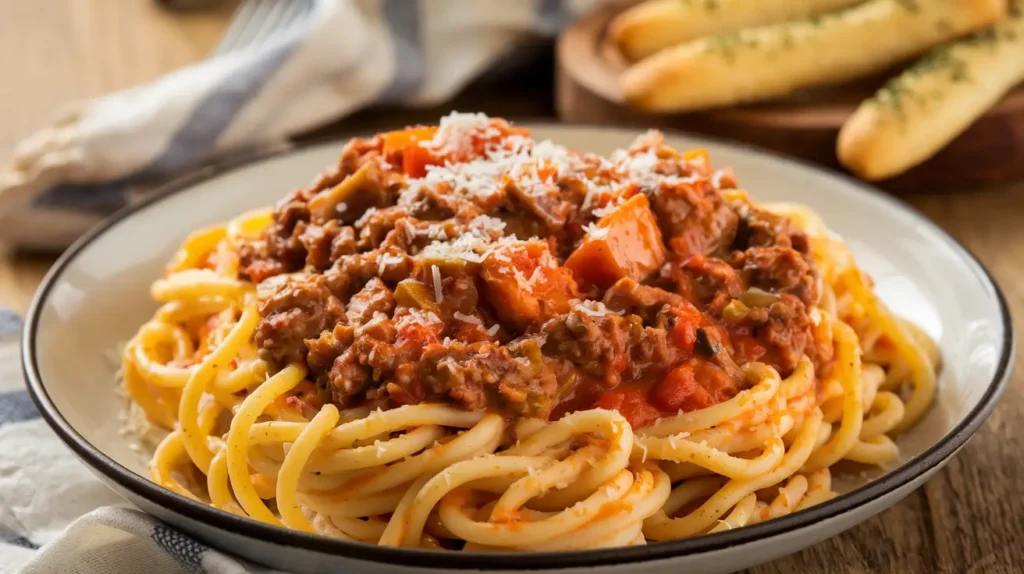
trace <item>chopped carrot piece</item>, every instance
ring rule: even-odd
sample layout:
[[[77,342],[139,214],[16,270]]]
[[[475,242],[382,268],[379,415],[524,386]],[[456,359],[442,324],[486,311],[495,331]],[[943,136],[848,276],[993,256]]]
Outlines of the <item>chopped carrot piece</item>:
[[[571,300],[579,297],[577,287],[570,271],[558,265],[544,241],[530,241],[498,247],[484,259],[480,273],[485,285],[485,293],[501,319],[518,327],[523,328],[556,315],[568,312]]]
[[[420,178],[426,175],[428,165],[434,165],[440,162],[430,151],[417,145],[407,147],[402,154],[402,162],[403,172],[411,177]]]
[[[581,287],[588,289],[592,286],[607,288],[625,276],[640,283],[653,271],[661,266],[667,257],[659,227],[645,195],[639,193],[628,200],[611,213],[601,218],[597,223],[597,232],[590,232],[580,246],[567,260],[565,266],[571,270]]]
[[[408,128],[404,130],[394,131],[383,134],[384,145],[382,151],[385,156],[401,151],[412,145],[418,145],[419,142],[432,140],[437,131],[437,127],[433,126],[418,126]]]
[[[634,430],[649,426],[663,416],[647,399],[643,390],[639,389],[630,389],[622,390],[616,389],[603,394],[600,399],[596,402],[595,407],[610,410],[616,410],[628,421]]]
[[[429,150],[421,146],[420,142],[432,140],[438,128],[430,126],[426,127],[421,126],[399,131],[390,132],[383,135],[384,143],[382,153],[387,160],[394,161],[399,155],[402,168],[404,173],[412,177],[423,177],[426,173],[426,166],[440,163],[440,158],[435,157]]]

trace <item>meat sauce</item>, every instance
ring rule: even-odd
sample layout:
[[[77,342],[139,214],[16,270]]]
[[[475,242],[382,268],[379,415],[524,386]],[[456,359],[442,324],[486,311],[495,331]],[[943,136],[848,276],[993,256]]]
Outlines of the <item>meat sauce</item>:
[[[729,171],[713,171],[704,152],[676,152],[652,132],[610,158],[570,151],[548,142],[538,142],[503,120],[455,113],[436,127],[419,127],[349,142],[335,167],[278,203],[269,229],[240,248],[241,276],[258,284],[261,320],[254,337],[264,358],[276,367],[300,361],[309,366],[311,390],[287,399],[313,408],[327,400],[345,408],[368,403],[385,408],[428,401],[447,401],[468,409],[497,411],[507,415],[552,418],[574,410],[599,407],[620,411],[637,428],[665,416],[704,408],[728,399],[747,386],[741,365],[762,361],[787,376],[806,354],[821,368],[831,360],[832,347],[816,343],[809,311],[818,300],[818,282],[805,235],[786,220],[751,205]]]

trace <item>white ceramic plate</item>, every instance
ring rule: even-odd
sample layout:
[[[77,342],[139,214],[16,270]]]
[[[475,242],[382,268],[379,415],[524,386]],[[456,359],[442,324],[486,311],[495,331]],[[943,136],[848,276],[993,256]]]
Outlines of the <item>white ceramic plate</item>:
[[[745,148],[672,134],[667,142],[678,148],[708,146],[715,166],[733,165],[741,184],[759,201],[796,201],[812,206],[850,245],[862,266],[874,276],[879,294],[899,314],[917,323],[939,343],[944,361],[936,404],[919,425],[898,440],[904,458],[897,468],[830,501],[801,512],[748,527],[692,539],[627,548],[570,553],[516,554],[443,553],[369,546],[300,533],[257,523],[195,503],[149,482],[144,463],[119,433],[121,400],[115,393],[116,350],[155,309],[148,288],[184,237],[196,228],[228,219],[248,209],[271,204],[293,188],[305,185],[340,153],[341,142],[311,147],[253,163],[177,189],[117,215],[71,247],[48,274],[31,308],[24,333],[23,358],[28,384],[44,417],[73,451],[114,489],[144,509],[216,547],[281,569],[304,572],[324,571],[419,572],[434,568],[498,570],[541,569],[657,572],[667,568],[691,574],[733,571],[792,553],[861,522],[902,499],[945,464],[980,426],[1004,391],[1012,362],[1013,338],[1007,306],[988,273],[964,248],[926,219],[895,200],[855,182],[792,161]],[[605,153],[630,144],[637,131],[598,127],[532,126],[535,138],[549,138],[570,148]]]

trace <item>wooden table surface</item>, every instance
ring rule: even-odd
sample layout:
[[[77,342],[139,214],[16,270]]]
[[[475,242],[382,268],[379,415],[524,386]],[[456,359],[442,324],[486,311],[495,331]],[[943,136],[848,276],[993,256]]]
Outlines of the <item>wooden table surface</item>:
[[[989,420],[954,460],[925,486],[888,511],[840,535],[787,558],[751,570],[759,574],[798,572],[832,573],[903,572],[985,573],[1024,571],[1024,452],[1021,448],[1024,414],[1024,364],[1021,360],[1015,369],[1011,386]],[[145,82],[169,70],[201,58],[214,45],[231,12],[232,2],[220,2],[211,10],[181,14],[158,9],[151,0],[37,0],[0,0],[0,76],[14,79],[0,94],[0,155],[6,157],[18,139],[40,124],[59,104]],[[907,201],[937,222],[980,258],[1000,283],[1015,317],[1024,316],[1024,182],[998,189],[969,190],[957,195],[907,197]],[[519,117],[548,117],[554,114],[551,82],[521,81],[475,85],[446,107]],[[6,250],[0,253],[0,306],[23,311],[54,256],[21,254]],[[372,110],[312,134],[312,138],[349,130],[438,117],[441,109],[410,112]],[[532,70],[549,76],[550,64],[543,59]]]

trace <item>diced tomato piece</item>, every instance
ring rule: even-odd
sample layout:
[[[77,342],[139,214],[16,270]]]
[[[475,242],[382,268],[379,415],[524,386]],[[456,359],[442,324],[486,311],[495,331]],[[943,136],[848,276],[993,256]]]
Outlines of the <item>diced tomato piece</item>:
[[[696,330],[704,317],[699,310],[691,304],[685,306],[674,306],[669,309],[670,313],[675,316],[675,324],[669,333],[672,340],[678,348],[687,353],[692,353],[696,340]]]
[[[665,262],[666,253],[660,230],[647,198],[643,193],[633,196],[611,213],[601,218],[597,223],[598,232],[588,234],[581,245],[566,261],[566,265],[573,273],[580,285],[585,289],[595,286],[606,288],[625,276],[640,283],[653,271]]]
[[[418,356],[420,351],[433,344],[438,344],[440,341],[439,335],[442,325],[438,323],[425,324],[414,321],[401,321],[397,330],[397,343],[408,347],[413,350],[413,354]]]
[[[620,374],[625,371],[629,364],[629,357],[626,353],[622,355],[620,355],[614,359],[611,365],[612,368],[615,372]]]
[[[737,354],[742,358],[744,362],[750,362],[755,361],[762,357],[766,352],[766,348],[762,345],[754,338],[748,335],[734,335],[732,341]]]
[[[388,392],[388,396],[390,400],[400,405],[416,404],[422,402],[425,395],[422,382],[414,380],[405,386],[394,383],[386,383],[385,388]]]
[[[675,325],[670,333],[673,341],[678,348],[688,353],[692,353],[696,340],[696,325],[692,323],[679,322]]]
[[[453,338],[462,342],[471,343],[485,341],[492,341],[496,339],[488,335],[484,328],[478,325],[467,323],[459,322]]]
[[[530,241],[498,247],[483,260],[480,276],[485,284],[485,293],[501,320],[522,328],[560,314],[568,313],[570,300],[578,298],[578,290],[572,275],[567,269],[558,265],[550,253],[547,243],[540,241]]]
[[[244,270],[252,282],[258,284],[268,278],[281,273],[281,266],[279,262],[266,260],[256,259],[250,263]]]
[[[703,360],[691,359],[671,371],[652,391],[650,401],[653,405],[665,412],[676,412],[680,410],[687,412],[706,408],[729,398],[735,394],[735,384],[724,370],[712,363]]]
[[[656,386],[652,392],[651,401],[661,410],[667,412],[677,411],[681,409],[688,412],[710,404],[710,398],[704,389],[698,385],[692,363],[688,362],[670,371],[663,381]]]
[[[630,424],[634,430],[651,425],[662,416],[660,411],[649,403],[642,389],[628,389],[626,390],[613,390],[606,393],[598,400],[595,406],[599,408],[618,411]]]

